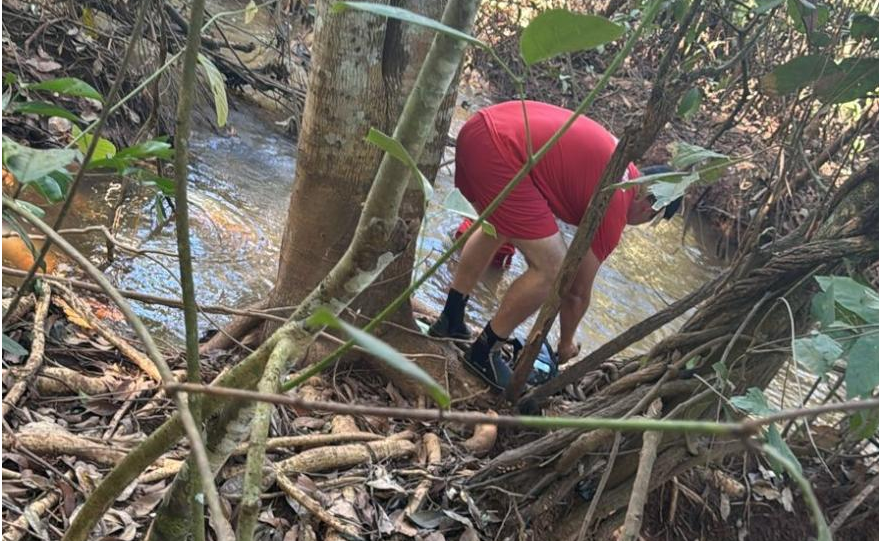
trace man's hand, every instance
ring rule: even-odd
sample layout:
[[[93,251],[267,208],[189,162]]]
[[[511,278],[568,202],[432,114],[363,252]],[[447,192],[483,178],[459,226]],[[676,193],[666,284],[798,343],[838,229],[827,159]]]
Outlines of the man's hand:
[[[572,341],[564,344],[560,342],[557,349],[558,357],[558,364],[561,365],[578,355],[581,349],[581,345]]]

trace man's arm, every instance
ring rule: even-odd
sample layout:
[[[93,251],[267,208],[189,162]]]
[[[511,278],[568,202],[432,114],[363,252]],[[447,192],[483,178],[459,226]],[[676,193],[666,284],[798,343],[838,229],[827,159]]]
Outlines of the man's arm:
[[[591,293],[595,277],[601,264],[594,252],[590,249],[581,261],[577,271],[576,277],[570,289],[561,299],[560,314],[560,338],[558,346],[559,362],[563,363],[577,354],[579,349],[574,340],[576,329],[587,310],[591,299]]]

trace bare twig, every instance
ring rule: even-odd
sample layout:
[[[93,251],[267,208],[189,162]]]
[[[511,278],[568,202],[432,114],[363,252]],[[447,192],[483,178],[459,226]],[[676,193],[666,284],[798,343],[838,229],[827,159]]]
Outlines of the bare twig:
[[[865,501],[867,497],[879,487],[879,475],[874,475],[872,479],[856,496],[846,503],[842,509],[836,516],[829,527],[831,535],[835,534],[856,509]]]

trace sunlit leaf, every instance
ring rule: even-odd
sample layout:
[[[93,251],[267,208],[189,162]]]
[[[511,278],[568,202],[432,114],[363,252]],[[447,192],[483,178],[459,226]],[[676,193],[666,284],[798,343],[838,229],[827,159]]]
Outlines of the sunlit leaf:
[[[112,142],[102,137],[99,137],[91,159],[98,160],[113,158],[116,153],[116,147]],[[72,125],[72,134],[76,141],[77,147],[83,155],[85,155],[94,138],[93,134],[87,133],[83,135],[80,129],[76,125]]]
[[[428,180],[418,167],[417,164],[400,142],[375,128],[370,128],[366,140],[383,150],[410,168],[420,187],[424,193],[425,200],[430,200],[433,196],[433,188]]]
[[[213,95],[217,120],[217,125],[221,127],[225,126],[228,116],[228,104],[226,92],[225,78],[223,75],[209,58],[199,53],[198,60],[204,71]]]
[[[683,142],[677,142],[671,145],[672,156],[670,164],[673,169],[680,171],[684,171],[695,165],[704,164],[714,160],[730,160],[729,156],[699,146]]]
[[[869,397],[879,383],[879,334],[865,334],[859,337],[849,352],[848,361],[845,377],[847,398]]]
[[[702,101],[702,91],[697,87],[693,87],[686,92],[679,103],[677,111],[678,115],[686,119],[694,115],[698,110]]]
[[[766,397],[762,390],[756,387],[752,387],[747,390],[746,395],[732,397],[729,402],[738,409],[757,416],[763,416],[778,412],[777,408],[770,406]]]
[[[77,78],[68,77],[44,81],[39,83],[25,85],[26,90],[37,90],[53,92],[64,95],[91,98],[99,101],[103,101],[101,94],[89,84]]]
[[[543,12],[533,19],[523,31],[520,38],[520,53],[526,65],[532,65],[560,54],[591,49],[619,38],[625,32],[623,27],[601,16],[579,14],[563,9],[551,9]]]
[[[36,101],[15,103],[13,109],[16,113],[32,114],[49,117],[58,117],[77,122],[81,121],[78,116],[64,108],[53,104]]]
[[[479,214],[470,202],[464,196],[459,189],[455,188],[445,198],[442,205],[446,209],[473,220],[477,219]],[[483,231],[490,236],[496,237],[497,233],[495,227],[485,220],[482,224]]]
[[[443,24],[433,19],[417,14],[405,9],[386,5],[364,2],[358,2],[340,1],[333,4],[332,11],[337,13],[350,9],[367,12],[376,15],[400,20],[428,28],[483,48],[487,47],[483,42],[465,33]]]
[[[258,8],[254,0],[250,0],[245,8],[244,15],[244,23],[247,24],[251,23],[255,17],[258,11]]]
[[[823,333],[818,333],[811,336],[794,340],[793,349],[794,361],[814,374],[822,377],[832,368],[834,363],[843,353],[843,348],[837,341]]]
[[[116,158],[127,159],[137,159],[158,158],[168,160],[173,158],[174,152],[169,142],[153,139],[119,150],[116,154]]]
[[[385,363],[391,368],[420,383],[437,404],[441,407],[446,408],[450,405],[450,398],[445,389],[434,380],[430,375],[391,346],[370,334],[341,320],[329,311],[325,309],[319,309],[309,320],[309,325],[322,326],[327,326],[343,330],[356,344]]]
[[[10,337],[6,333],[2,333],[2,349],[10,353],[19,357],[27,356],[29,352],[16,341]]]
[[[20,145],[8,137],[3,136],[3,162],[6,167],[20,183],[27,184],[43,178],[55,171],[62,170],[68,165],[74,162],[76,155],[76,151],[67,149],[34,149]]]

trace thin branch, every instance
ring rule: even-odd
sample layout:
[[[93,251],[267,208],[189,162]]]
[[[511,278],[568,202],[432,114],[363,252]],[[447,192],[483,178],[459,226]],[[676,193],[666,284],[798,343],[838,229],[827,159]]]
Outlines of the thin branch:
[[[46,336],[45,329],[45,322],[52,293],[49,285],[44,285],[42,294],[35,310],[30,353],[25,364],[20,370],[20,376],[6,393],[2,402],[2,419],[5,420],[6,416],[24,394],[30,382],[37,373],[42,364]],[[15,369],[14,373],[19,371]]]
[[[662,438],[662,434],[654,431],[646,431],[643,436],[643,441],[637,473],[632,487],[632,491],[625,519],[622,541],[637,541],[640,537],[640,533],[644,508],[650,488],[650,479],[657,454],[658,446]],[[658,416],[662,408],[662,403],[660,399],[656,399],[650,407],[647,416],[654,417]]]

